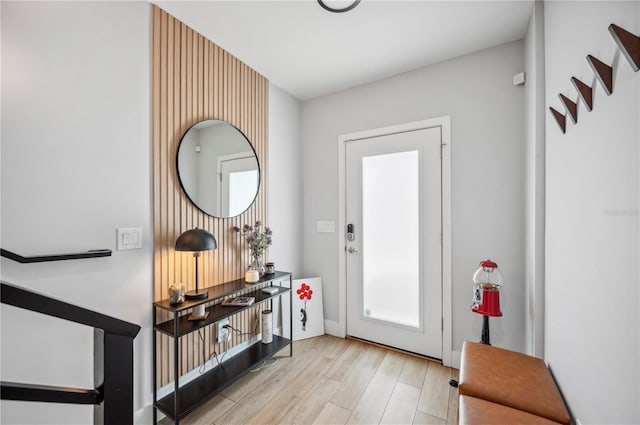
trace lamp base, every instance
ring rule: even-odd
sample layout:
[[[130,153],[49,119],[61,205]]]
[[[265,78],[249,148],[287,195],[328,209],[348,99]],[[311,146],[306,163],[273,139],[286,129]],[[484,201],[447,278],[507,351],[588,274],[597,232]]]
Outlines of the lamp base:
[[[204,290],[205,291],[190,291],[185,294],[185,298],[189,300],[201,299],[205,299],[208,298],[208,291]]]

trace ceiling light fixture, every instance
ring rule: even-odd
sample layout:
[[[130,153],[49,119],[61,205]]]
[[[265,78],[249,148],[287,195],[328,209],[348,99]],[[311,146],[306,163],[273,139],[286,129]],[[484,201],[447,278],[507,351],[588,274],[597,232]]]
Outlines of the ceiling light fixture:
[[[317,0],[321,7],[330,12],[341,13],[349,11],[355,8],[359,4],[361,0],[354,0],[350,1],[340,0]]]

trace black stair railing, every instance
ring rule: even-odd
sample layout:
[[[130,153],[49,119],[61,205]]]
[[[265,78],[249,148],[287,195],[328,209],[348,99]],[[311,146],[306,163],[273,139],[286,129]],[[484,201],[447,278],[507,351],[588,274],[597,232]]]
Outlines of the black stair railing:
[[[2,248],[0,248],[0,256],[4,257],[23,264],[32,263],[47,262],[67,260],[83,259],[105,257],[111,256],[112,252],[110,249],[99,249],[76,253],[55,254],[31,256],[24,256]]]
[[[11,400],[80,404],[94,404],[94,424],[133,424],[133,341],[140,330],[140,326],[36,293],[5,282],[0,282],[0,293],[1,303],[67,320],[94,328],[94,377],[95,389],[81,389],[32,384],[24,384],[0,381],[0,399]]]

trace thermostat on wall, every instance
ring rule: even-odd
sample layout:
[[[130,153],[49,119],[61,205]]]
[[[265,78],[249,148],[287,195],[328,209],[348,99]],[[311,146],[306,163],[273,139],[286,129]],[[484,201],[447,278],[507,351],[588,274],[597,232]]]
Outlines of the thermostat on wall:
[[[516,86],[523,85],[525,82],[525,74],[524,72],[520,72],[513,77],[513,85]]]
[[[317,221],[317,232],[320,233],[331,233],[335,232],[335,222],[333,221]]]

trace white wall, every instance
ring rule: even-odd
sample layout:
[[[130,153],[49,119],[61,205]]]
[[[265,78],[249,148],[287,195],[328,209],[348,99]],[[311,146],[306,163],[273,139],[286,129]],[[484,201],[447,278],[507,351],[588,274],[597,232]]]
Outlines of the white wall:
[[[576,126],[568,120],[567,133],[563,135],[552,116],[547,115],[546,134],[546,222],[545,355],[575,417],[585,424],[640,423],[639,336],[639,241],[638,210],[639,206],[640,72],[634,72],[618,51],[607,29],[612,22],[636,34],[640,33],[640,2],[545,2],[546,104],[562,111],[558,92],[576,100],[577,95],[569,80],[572,75],[589,84],[595,84],[594,110],[589,112],[580,104]],[[614,66],[614,93],[607,97],[600,84],[594,82],[593,74],[585,59],[589,53]]]
[[[268,166],[268,202],[269,224],[273,231],[273,244],[269,249],[268,256],[269,260],[275,262],[278,270],[292,271],[294,278],[308,277],[301,275],[302,267],[302,218],[303,214],[302,205],[302,185],[303,177],[301,160],[302,150],[300,131],[301,113],[301,103],[286,92],[271,83],[269,89],[269,143]]]
[[[527,353],[540,357],[544,356],[544,227],[545,201],[545,122],[544,61],[544,1],[535,1],[525,40],[525,70],[526,74],[525,93],[526,145],[526,209],[525,277],[526,289],[526,326],[525,330]]]
[[[1,187],[2,247],[24,255],[73,252],[101,248],[114,249],[113,256],[105,258],[24,265],[2,258],[1,279],[53,297],[143,326],[134,343],[134,406],[137,423],[151,423],[150,409],[140,410],[151,403],[151,332],[152,277],[150,52],[151,42],[151,6],[144,2],[8,2],[2,1],[2,142]],[[2,353],[1,374],[3,380],[93,388],[93,332],[83,327],[3,305],[2,312]],[[27,423],[93,423],[93,409],[89,407],[2,401],[1,423]],[[115,251],[116,227],[143,227],[143,250]]]
[[[2,247],[25,255],[107,248],[114,250],[110,258],[27,265],[1,259],[1,279],[144,326],[135,341],[135,423],[150,423],[152,395],[151,380],[152,228],[151,111],[150,107],[151,5],[141,2],[2,2],[2,79],[1,212]],[[2,306],[2,380],[93,388],[92,332],[83,327]],[[271,84],[269,98],[269,216],[275,239],[268,256],[282,269],[300,275],[302,267],[302,178],[299,101]],[[90,407],[2,401],[2,423],[92,423],[94,410]],[[115,251],[115,227],[128,226],[143,227],[143,250]]]
[[[401,75],[303,103],[302,120],[304,187],[303,201],[304,209],[303,235],[304,271],[307,276],[316,275],[323,277],[325,319],[336,322],[340,320],[338,313],[338,264],[337,233],[316,233],[316,220],[338,221],[337,177],[338,169],[337,139],[339,135],[397,124],[443,116],[451,116],[452,130],[452,157],[453,351],[460,351],[464,339],[480,340],[482,317],[470,312],[473,274],[481,260],[491,258],[499,264],[506,281],[503,292],[503,318],[491,319],[492,344],[524,351],[525,289],[524,280],[524,155],[525,143],[524,120],[524,88],[511,85],[513,75],[524,70],[524,42],[518,41],[461,57]]]

